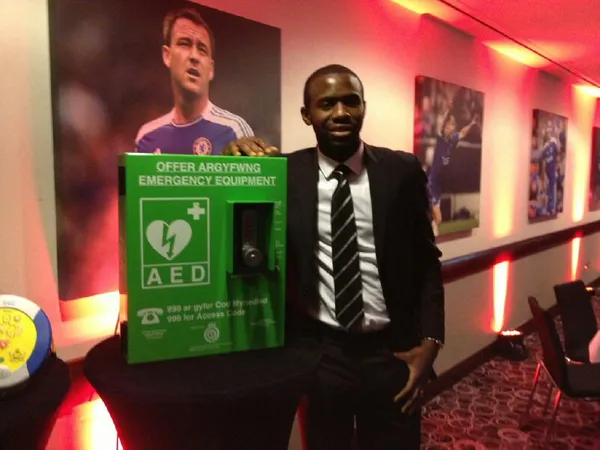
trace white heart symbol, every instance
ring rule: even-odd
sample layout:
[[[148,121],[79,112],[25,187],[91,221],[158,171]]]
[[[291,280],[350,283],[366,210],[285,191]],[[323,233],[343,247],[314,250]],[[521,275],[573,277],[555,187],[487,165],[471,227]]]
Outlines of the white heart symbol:
[[[165,221],[156,220],[149,224],[146,231],[146,235],[149,243],[159,254],[168,260],[171,260],[181,253],[191,240],[192,230],[188,222],[181,220],[177,220],[168,225]]]

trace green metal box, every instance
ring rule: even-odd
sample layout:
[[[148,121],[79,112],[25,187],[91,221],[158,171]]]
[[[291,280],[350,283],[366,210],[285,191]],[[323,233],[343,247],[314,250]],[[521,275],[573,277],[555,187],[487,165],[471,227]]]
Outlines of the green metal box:
[[[129,364],[282,346],[284,340],[287,184],[287,163],[286,158],[179,155],[122,154],[119,165],[119,194],[121,331],[123,347]]]

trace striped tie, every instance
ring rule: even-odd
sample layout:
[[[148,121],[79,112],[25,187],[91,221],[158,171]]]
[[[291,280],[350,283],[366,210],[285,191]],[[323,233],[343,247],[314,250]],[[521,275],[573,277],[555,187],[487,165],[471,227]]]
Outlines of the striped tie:
[[[338,181],[338,185],[333,195],[331,211],[332,251],[333,259],[333,269],[335,293],[336,317],[339,323],[347,329],[351,329],[355,324],[359,324],[364,314],[363,308],[362,283],[359,261],[357,234],[353,203],[349,184],[347,178],[350,169],[344,165],[339,165],[332,174]]]

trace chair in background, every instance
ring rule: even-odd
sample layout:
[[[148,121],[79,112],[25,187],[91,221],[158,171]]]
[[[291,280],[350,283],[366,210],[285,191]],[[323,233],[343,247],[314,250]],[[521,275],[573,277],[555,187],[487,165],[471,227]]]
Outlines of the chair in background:
[[[544,445],[549,441],[560,403],[563,396],[571,399],[600,400],[600,364],[568,364],[557,330],[551,315],[540,307],[536,299],[530,296],[528,300],[534,323],[542,348],[542,355],[538,362],[529,399],[519,425],[523,426],[528,418],[542,368],[551,381],[549,397],[555,387],[557,390],[552,415],[544,436]]]
[[[580,280],[555,285],[554,290],[558,306],[559,314],[562,320],[565,343],[565,351],[567,358],[575,362],[590,363],[588,346],[590,342],[594,337],[598,330],[596,319],[591,300],[591,294],[586,288],[585,284]]]

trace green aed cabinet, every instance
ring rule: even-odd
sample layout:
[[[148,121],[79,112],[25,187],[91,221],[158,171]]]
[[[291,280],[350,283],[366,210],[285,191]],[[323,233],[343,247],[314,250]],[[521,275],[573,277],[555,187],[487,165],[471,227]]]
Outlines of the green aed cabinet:
[[[137,363],[218,354],[282,346],[284,339],[287,183],[287,162],[285,158],[182,155],[127,154],[119,155],[119,212],[120,246],[121,341],[128,363]]]

